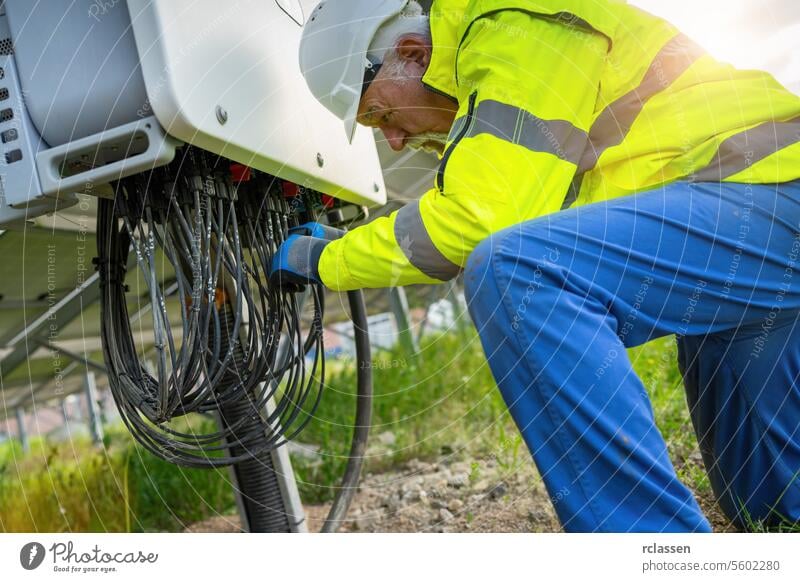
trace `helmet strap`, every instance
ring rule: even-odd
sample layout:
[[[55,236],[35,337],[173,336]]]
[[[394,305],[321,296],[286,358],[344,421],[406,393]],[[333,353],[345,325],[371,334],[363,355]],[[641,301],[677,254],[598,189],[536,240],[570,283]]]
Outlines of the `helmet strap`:
[[[382,63],[374,61],[367,55],[361,94],[363,96],[378,74],[382,66]]]

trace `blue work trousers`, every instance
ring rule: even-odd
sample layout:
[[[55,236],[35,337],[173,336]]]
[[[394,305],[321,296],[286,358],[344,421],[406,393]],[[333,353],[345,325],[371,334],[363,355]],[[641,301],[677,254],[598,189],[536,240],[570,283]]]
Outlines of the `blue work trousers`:
[[[691,418],[712,489],[724,513],[741,527],[751,520],[771,525],[800,519],[800,182],[764,185],[677,182],[661,188],[563,211],[502,230],[481,243],[472,253],[465,270],[465,286],[470,311],[496,381],[544,480],[564,530],[574,532],[708,532],[711,527],[690,490],[679,480],[655,421],[652,405],[625,349],[674,333]]]

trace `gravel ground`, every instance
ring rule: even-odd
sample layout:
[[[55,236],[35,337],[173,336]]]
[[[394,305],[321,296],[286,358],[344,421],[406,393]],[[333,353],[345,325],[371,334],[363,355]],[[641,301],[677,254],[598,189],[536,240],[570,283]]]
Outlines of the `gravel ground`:
[[[553,506],[570,493],[566,490],[555,495],[552,503],[532,461],[510,471],[508,467],[501,467],[493,459],[470,462],[451,462],[444,458],[434,463],[412,461],[394,472],[367,475],[362,482],[341,531],[350,532],[556,532],[561,531]],[[241,532],[238,515],[216,517],[190,526],[186,532]],[[733,531],[719,510],[711,493],[698,495],[698,500],[717,531]],[[328,505],[306,506],[309,531],[318,531],[327,514]]]

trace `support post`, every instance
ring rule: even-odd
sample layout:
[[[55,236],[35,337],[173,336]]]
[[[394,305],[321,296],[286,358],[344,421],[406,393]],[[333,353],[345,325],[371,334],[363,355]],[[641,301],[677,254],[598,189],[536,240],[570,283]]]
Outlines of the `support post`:
[[[395,318],[398,330],[398,339],[403,350],[408,354],[413,355],[418,352],[418,347],[416,338],[412,332],[407,297],[404,289],[399,287],[393,287],[389,289],[389,294],[391,310]]]
[[[468,314],[464,311],[458,295],[460,290],[458,279],[453,279],[447,293],[447,298],[452,307],[453,313],[453,323],[455,330],[458,334],[463,334],[467,331],[468,321]]]
[[[19,439],[24,453],[28,453],[30,449],[30,446],[25,425],[25,416],[24,411],[21,407],[17,407],[15,411],[18,433]]]
[[[103,429],[100,417],[95,377],[94,371],[86,371],[84,378],[84,386],[87,403],[88,421],[93,444],[100,444],[104,438]]]

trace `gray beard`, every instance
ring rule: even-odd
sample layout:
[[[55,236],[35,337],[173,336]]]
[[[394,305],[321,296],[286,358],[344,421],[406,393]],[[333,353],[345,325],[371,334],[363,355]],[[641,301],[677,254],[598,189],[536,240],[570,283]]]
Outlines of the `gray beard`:
[[[442,154],[444,151],[448,135],[444,133],[436,132],[423,132],[407,139],[406,146],[413,150],[430,152]]]

